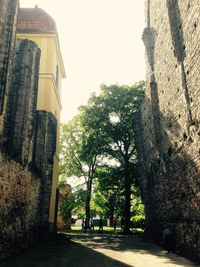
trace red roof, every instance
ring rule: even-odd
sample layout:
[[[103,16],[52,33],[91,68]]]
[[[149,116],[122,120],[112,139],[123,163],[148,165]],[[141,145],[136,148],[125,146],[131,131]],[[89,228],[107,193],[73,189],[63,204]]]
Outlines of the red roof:
[[[34,8],[20,8],[19,13],[17,27],[17,32],[20,33],[55,33],[57,34],[56,26],[55,22],[49,14],[41,8],[36,7]]]

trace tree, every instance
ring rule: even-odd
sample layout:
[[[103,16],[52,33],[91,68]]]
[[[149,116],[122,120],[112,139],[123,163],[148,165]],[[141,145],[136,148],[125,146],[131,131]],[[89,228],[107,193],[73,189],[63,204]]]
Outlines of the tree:
[[[78,214],[79,217],[83,217],[85,215],[84,208],[84,204],[86,201],[87,192],[81,188],[80,189],[72,193],[68,198],[63,200],[61,204],[61,215],[64,221],[69,218],[69,214],[71,217],[72,212]]]
[[[84,185],[86,188],[85,206],[86,220],[86,227],[90,226],[89,225],[90,215],[90,204],[92,189],[92,183],[95,176],[96,170],[102,159],[102,149],[100,139],[92,134],[90,130],[86,132],[82,124],[82,117],[81,113],[76,116],[70,121],[68,123],[61,126],[61,143],[60,147],[61,157],[60,170],[60,174],[64,175],[68,177],[77,177],[84,180]]]
[[[100,138],[101,142],[103,142],[104,152],[119,164],[120,170],[120,176],[123,180],[123,184],[125,200],[123,214],[125,223],[124,232],[128,233],[130,230],[130,218],[131,196],[131,185],[135,183],[138,175],[137,172],[137,156],[136,152],[134,130],[132,121],[135,112],[140,108],[141,102],[144,96],[144,82],[142,81],[132,86],[126,86],[112,85],[110,86],[102,85],[98,96],[94,94],[89,98],[88,105],[80,107],[80,109],[83,115],[82,120],[85,131],[89,131],[93,136]]]
[[[97,180],[94,192],[95,193],[94,200],[95,203],[97,207],[100,206],[102,207],[102,211],[104,216],[110,219],[111,224],[111,226],[113,221],[114,217],[120,218],[121,216],[122,205],[124,198],[123,193],[123,183],[122,183],[120,167],[116,166],[112,166],[106,165],[99,167],[97,173],[98,180]]]

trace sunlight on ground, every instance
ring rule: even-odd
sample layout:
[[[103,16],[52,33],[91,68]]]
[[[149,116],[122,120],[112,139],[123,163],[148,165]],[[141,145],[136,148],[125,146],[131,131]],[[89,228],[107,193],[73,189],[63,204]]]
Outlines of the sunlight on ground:
[[[71,233],[65,233],[70,236],[71,236],[71,240],[76,243],[86,247],[107,257],[114,260],[120,261],[120,262],[130,266],[137,267],[181,267],[179,266],[188,267],[192,267],[196,266],[189,261],[174,254],[169,254],[164,251],[159,247],[151,243],[143,242],[141,238],[136,235],[129,236],[125,236],[114,234],[113,228],[108,227],[104,230],[109,234],[98,234],[97,231],[85,233],[78,232],[77,229],[71,230]],[[72,232],[78,233],[76,234]],[[97,230],[98,228],[94,229]]]

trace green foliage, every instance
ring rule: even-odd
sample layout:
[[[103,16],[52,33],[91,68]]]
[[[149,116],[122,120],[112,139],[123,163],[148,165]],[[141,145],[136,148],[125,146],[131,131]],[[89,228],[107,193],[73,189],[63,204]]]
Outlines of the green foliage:
[[[92,135],[99,138],[101,142],[101,146],[104,150],[104,153],[110,161],[115,163],[115,169],[117,169],[117,184],[118,191],[123,194],[123,198],[113,199],[116,193],[114,190],[112,195],[108,187],[106,188],[107,196],[107,206],[110,206],[111,213],[113,213],[113,208],[111,204],[115,202],[118,203],[121,208],[121,213],[120,215],[125,217],[125,231],[128,232],[130,225],[130,209],[131,185],[136,185],[138,181],[137,163],[137,156],[135,144],[135,133],[133,125],[133,117],[135,112],[139,109],[144,96],[144,83],[142,81],[132,86],[128,86],[110,85],[112,86],[101,85],[100,93],[97,97],[94,93],[89,100],[87,106],[82,106],[80,110],[82,113],[82,121],[85,129],[89,131],[90,130]],[[114,175],[111,176],[107,173],[105,180],[109,178],[113,181]],[[124,202],[124,208],[120,205]],[[102,177],[101,173],[97,174]]]
[[[90,200],[91,200],[92,215],[96,213],[112,217],[114,213],[121,217],[124,203],[124,201],[127,205],[126,212],[130,211],[130,201],[125,201],[130,199],[131,191],[134,195],[134,191],[129,190],[132,185],[137,185],[138,180],[137,165],[137,157],[134,138],[133,117],[135,112],[140,108],[141,102],[144,96],[144,82],[142,81],[131,86],[110,85],[112,86],[101,85],[99,96],[93,94],[90,98],[87,105],[80,107],[78,115],[73,118],[70,122],[61,126],[61,143],[60,147],[61,155],[60,173],[68,177],[72,176],[79,178],[84,177],[86,188],[86,199],[80,197],[81,201],[85,201],[86,207],[90,206]],[[98,182],[93,184],[94,179]],[[90,198],[93,191],[92,201]],[[124,215],[131,217],[128,213]]]
[[[58,185],[59,189],[60,188],[66,184],[67,184],[66,178],[60,176],[59,178]]]
[[[86,222],[89,223],[90,213],[90,204],[92,189],[92,184],[95,177],[96,170],[101,162],[102,158],[103,149],[100,141],[98,137],[94,136],[91,131],[84,128],[83,121],[83,117],[81,112],[66,124],[61,126],[61,133],[60,152],[61,150],[60,173],[62,175],[68,177],[72,176],[76,178],[84,179],[85,183],[84,184],[86,188],[85,194],[86,196],[85,198],[81,198],[84,204],[85,204]],[[80,196],[80,190],[77,195]]]
[[[144,206],[142,202],[140,192],[138,188],[137,187],[133,187],[132,190],[133,194],[132,192],[131,210],[131,215],[132,213],[131,220],[131,227],[135,228],[139,228],[144,229],[145,221]]]
[[[145,225],[145,216],[143,215],[134,215],[136,216],[132,216],[131,219],[131,227],[134,228],[139,228],[144,229]]]
[[[84,176],[83,164],[80,160],[82,151],[81,150],[82,145],[82,141],[84,133],[80,124],[79,117],[80,116],[76,116],[70,121],[66,124],[61,125],[61,129],[60,148],[60,161],[61,159],[60,166],[60,174],[64,174],[66,177],[75,176],[79,177]]]
[[[65,200],[62,201],[60,208],[62,220],[65,222],[70,218],[72,209],[73,209],[73,196],[69,197],[69,199]]]
[[[94,195],[95,201],[95,203],[97,207],[101,207],[101,215],[108,217],[116,216],[119,217],[121,216],[121,212],[122,206],[124,202],[124,191],[123,180],[121,174],[120,167],[115,166],[107,166],[105,165],[101,167],[103,168],[99,168],[97,173],[98,179],[98,180],[95,185]]]
[[[77,214],[79,217],[83,217],[85,215],[84,204],[86,202],[87,192],[86,190],[80,189],[75,192],[71,194],[69,198],[65,200],[61,203],[61,215],[63,220],[66,221],[67,217],[68,219],[69,217],[72,212]]]
[[[131,210],[131,214],[134,216],[140,215],[144,216],[144,206],[141,199],[141,195],[139,189],[135,186],[133,186],[132,189],[132,193]]]
[[[132,123],[134,114],[139,108],[142,100],[144,96],[144,82],[140,82],[132,86],[122,86],[114,85],[108,86],[102,84],[99,96],[93,95],[89,100],[87,106],[82,106],[80,109],[83,115],[83,124],[86,130],[92,131],[92,134],[100,139],[101,142],[105,142],[103,146],[104,150],[111,158],[115,158],[119,162],[123,164],[124,162],[124,158],[127,154],[129,160],[135,162],[136,157],[135,156],[134,135],[134,131]]]
[[[91,217],[95,217],[97,215],[101,216],[105,216],[107,212],[107,208],[108,209],[106,205],[106,197],[101,194],[101,192],[97,192],[96,188],[94,193],[93,191],[93,193],[91,201]]]

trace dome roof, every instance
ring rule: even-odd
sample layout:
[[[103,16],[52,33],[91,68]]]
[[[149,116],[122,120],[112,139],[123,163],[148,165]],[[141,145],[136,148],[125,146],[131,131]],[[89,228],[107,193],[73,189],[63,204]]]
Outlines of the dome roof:
[[[20,8],[19,13],[17,25],[17,32],[19,33],[23,32],[24,33],[31,33],[29,32],[36,33],[57,33],[55,21],[52,18],[48,13],[42,9],[37,7],[33,8]]]

